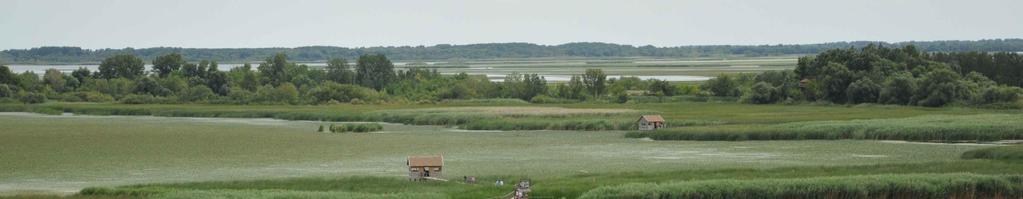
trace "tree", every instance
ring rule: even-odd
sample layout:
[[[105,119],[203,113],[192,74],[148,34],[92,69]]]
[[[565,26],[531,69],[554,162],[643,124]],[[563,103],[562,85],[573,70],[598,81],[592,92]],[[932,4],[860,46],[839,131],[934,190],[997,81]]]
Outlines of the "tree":
[[[818,87],[821,98],[832,102],[843,103],[847,100],[846,94],[847,88],[853,80],[852,73],[843,65],[835,63],[830,63],[821,69],[821,73],[818,77],[820,87]]]
[[[758,82],[752,86],[749,95],[748,99],[750,103],[757,104],[765,104],[774,103],[778,101],[778,93],[776,88],[769,83],[765,82]]]
[[[854,82],[847,88],[847,92],[848,102],[855,104],[862,103],[874,103],[878,102],[881,86],[875,83],[868,78],[864,78]]]
[[[566,84],[562,84],[558,85],[557,91],[557,95],[562,98],[582,100],[585,99],[585,85],[583,84],[581,76],[577,75],[572,75],[570,79]]]
[[[18,81],[16,76],[7,66],[1,65],[0,66],[0,84],[14,85],[18,85]]]
[[[179,70],[182,66],[186,64],[185,60],[180,54],[176,53],[168,54],[156,57],[152,62],[152,72],[156,74],[160,77],[165,77],[169,75],[173,72]]]
[[[606,87],[605,83],[606,79],[606,76],[601,69],[587,69],[584,74],[582,78],[584,83],[589,91],[593,96],[602,96],[606,91]]]
[[[356,80],[358,84],[367,87],[372,88],[376,90],[380,90],[394,79],[393,63],[381,54],[372,54],[370,55],[363,55],[358,58],[357,63]]]
[[[958,74],[951,70],[947,69],[938,69],[927,73],[921,80],[919,84],[919,88],[914,95],[914,99],[918,105],[935,107],[944,105],[955,101],[956,97],[955,93],[958,86],[957,83],[961,77]]]
[[[144,61],[140,58],[131,54],[120,54],[104,59],[99,66],[100,77],[106,79],[119,78],[121,77],[131,79],[144,75]]]
[[[328,61],[326,69],[327,70],[326,79],[335,82],[345,84],[352,84],[355,74],[349,68],[347,60],[340,58],[335,58]]]
[[[171,94],[171,91],[169,89],[165,88],[152,78],[150,77],[143,77],[136,80],[136,85],[134,89],[134,93],[139,94],[145,94],[155,96],[166,96]]]
[[[909,105],[912,99],[914,93],[917,88],[916,80],[908,73],[904,73],[887,77],[883,84],[882,88],[879,95],[879,103],[889,104]]]
[[[85,83],[87,78],[90,78],[92,74],[90,70],[88,68],[82,67],[78,69],[77,69],[72,72],[72,77],[73,77],[79,81],[79,83],[83,84]]]
[[[264,84],[270,84],[273,86],[277,86],[287,82],[288,78],[286,72],[286,67],[288,64],[288,58],[286,54],[282,53],[278,53],[272,57],[268,57],[257,68],[260,73],[265,79]]]
[[[208,75],[206,82],[206,86],[212,90],[216,94],[223,96],[227,95],[230,87],[228,83],[228,78],[226,73],[222,71],[211,71]]]
[[[648,89],[650,93],[656,96],[673,96],[677,93],[677,89],[669,82],[665,80],[653,79],[649,79],[648,82],[649,82]]]
[[[8,84],[0,84],[0,98],[14,97],[16,93],[15,92]]]
[[[722,74],[714,78],[706,81],[701,85],[700,89],[710,91],[712,95],[716,96],[729,97],[737,97],[741,95],[741,93],[738,80],[737,80],[729,75]]]
[[[44,83],[49,86],[55,91],[60,92],[64,92],[67,81],[64,78],[63,74],[58,70],[50,68],[46,70],[44,74],[43,79]]]

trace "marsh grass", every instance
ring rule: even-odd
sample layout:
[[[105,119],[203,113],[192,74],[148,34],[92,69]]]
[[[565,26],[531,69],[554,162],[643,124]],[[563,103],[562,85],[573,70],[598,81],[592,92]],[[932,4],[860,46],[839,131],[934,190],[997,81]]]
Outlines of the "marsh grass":
[[[1012,146],[1004,146],[985,148],[971,150],[966,152],[962,154],[962,158],[967,159],[985,159],[1008,160],[1023,160],[1023,145],[1016,145]]]
[[[347,123],[345,124],[331,124],[329,127],[329,131],[332,133],[342,133],[353,132],[358,133],[373,132],[383,130],[383,126],[379,124],[375,123]]]
[[[411,181],[401,178],[385,177],[356,176],[337,178],[318,178],[314,177],[239,181],[218,181],[183,183],[134,185],[110,188],[94,187],[84,189],[77,195],[86,196],[126,196],[152,198],[375,198],[487,198],[501,195],[509,190],[504,188],[478,184],[473,185],[454,182],[422,181]]]
[[[676,128],[647,132],[630,132],[625,136],[633,138],[647,137],[657,140],[722,140],[731,141],[754,140],[790,140],[823,139],[827,140],[844,139],[897,140],[950,142],[961,141],[981,141],[1023,139],[1023,115],[1015,114],[977,114],[975,115],[929,115],[904,118],[833,121],[819,121],[799,122],[765,125],[731,125]]]
[[[684,181],[658,184],[642,183],[620,185],[597,188],[584,194],[579,198],[660,198],[664,199],[679,198],[865,198],[919,198],[923,199],[964,198],[1016,198],[1023,197],[1023,175],[982,175],[962,173],[953,174],[913,174],[877,175],[800,178],[782,179],[731,180]]]

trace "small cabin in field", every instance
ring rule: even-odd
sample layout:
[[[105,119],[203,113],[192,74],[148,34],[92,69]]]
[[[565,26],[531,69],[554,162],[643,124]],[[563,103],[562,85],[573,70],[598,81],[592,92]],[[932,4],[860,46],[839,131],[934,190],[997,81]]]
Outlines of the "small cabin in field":
[[[410,180],[422,180],[426,178],[441,178],[443,169],[443,156],[408,156],[407,160],[407,164],[409,173]]]
[[[656,130],[656,129],[665,127],[665,122],[663,118],[659,115],[643,115],[638,119],[637,124],[639,130]]]

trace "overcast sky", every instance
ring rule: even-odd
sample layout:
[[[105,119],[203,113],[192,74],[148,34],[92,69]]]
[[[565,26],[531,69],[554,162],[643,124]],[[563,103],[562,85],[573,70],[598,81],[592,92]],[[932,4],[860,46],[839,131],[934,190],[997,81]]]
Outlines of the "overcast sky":
[[[553,44],[588,41],[640,45],[670,46],[716,44],[792,44],[863,40],[879,41],[964,40],[1023,37],[1023,0],[904,0],[804,0],[758,0],[742,1],[715,0],[699,1],[677,0],[656,1],[550,0],[523,1],[503,0],[430,1],[364,0],[350,1],[328,0],[250,0],[246,1],[190,0],[0,0],[0,49],[27,48],[42,46],[77,46],[88,48],[154,47],[159,46],[213,48],[236,47],[290,47],[320,45],[353,47],[518,42]]]

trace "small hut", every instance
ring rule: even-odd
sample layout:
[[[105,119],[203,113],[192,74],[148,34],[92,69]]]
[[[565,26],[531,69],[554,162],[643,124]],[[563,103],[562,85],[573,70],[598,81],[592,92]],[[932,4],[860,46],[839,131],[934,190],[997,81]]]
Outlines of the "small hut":
[[[428,178],[442,178],[443,156],[407,156],[407,163],[409,174],[410,180],[422,180]]]
[[[665,122],[663,118],[659,115],[643,115],[638,119],[637,124],[639,130],[656,130],[656,129],[665,127]]]

